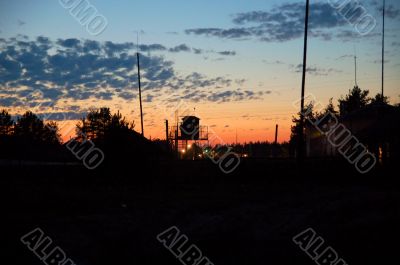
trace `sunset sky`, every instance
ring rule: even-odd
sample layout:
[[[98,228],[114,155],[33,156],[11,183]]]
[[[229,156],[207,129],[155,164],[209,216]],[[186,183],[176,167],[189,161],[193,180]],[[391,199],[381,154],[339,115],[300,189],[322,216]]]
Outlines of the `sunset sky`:
[[[139,49],[142,56],[143,105],[146,137],[164,139],[164,121],[167,117],[173,123],[175,106],[179,104],[182,115],[184,109],[201,118],[202,125],[206,125],[227,143],[235,142],[236,130],[240,142],[273,140],[275,124],[280,124],[280,141],[288,140],[290,134],[291,118],[298,110],[291,104],[300,97],[305,1],[249,0],[208,0],[198,1],[156,0],[142,1],[120,0],[88,0],[109,23],[98,36],[93,35],[57,0],[0,0],[0,109],[5,108],[13,114],[20,114],[29,109],[37,113],[50,114],[49,119],[68,119],[59,123],[65,132],[91,108],[110,107],[114,112],[119,111],[136,124],[136,130],[140,131],[140,124],[136,61],[137,35],[139,31]],[[363,36],[332,7],[327,0],[311,1],[310,29],[306,93],[313,93],[317,100],[325,105],[332,96],[336,105],[338,98],[354,86],[354,53],[358,58],[358,86],[369,90],[372,97],[381,90],[381,1],[369,0],[359,1],[377,22],[373,31]],[[400,1],[387,0],[385,96],[389,96],[391,104],[400,103]],[[41,97],[32,97],[32,91],[41,91]],[[68,0],[77,3],[82,0]]]

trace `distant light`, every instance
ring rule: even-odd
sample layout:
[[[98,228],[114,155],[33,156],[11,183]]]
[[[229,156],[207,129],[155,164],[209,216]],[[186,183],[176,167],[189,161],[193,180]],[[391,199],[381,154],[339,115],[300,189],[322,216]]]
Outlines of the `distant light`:
[[[183,149],[182,148],[181,152],[184,153],[187,151]]]
[[[190,149],[191,147],[191,145],[189,143],[187,147]]]
[[[200,158],[203,156],[200,154],[197,156]]]

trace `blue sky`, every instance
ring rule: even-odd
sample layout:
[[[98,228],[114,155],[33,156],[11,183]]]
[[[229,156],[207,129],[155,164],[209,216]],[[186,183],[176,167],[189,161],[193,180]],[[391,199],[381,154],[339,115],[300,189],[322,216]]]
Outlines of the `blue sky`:
[[[163,116],[154,111],[154,105],[160,104],[159,97],[172,96],[185,99],[219,133],[231,140],[237,128],[246,135],[243,140],[270,139],[275,122],[282,124],[286,139],[290,131],[290,116],[296,112],[291,103],[299,97],[301,74],[298,70],[302,60],[302,7],[305,1],[182,1],[137,1],[119,0],[111,1],[93,0],[89,1],[108,21],[108,27],[99,36],[92,36],[57,1],[0,0],[0,38],[6,41],[0,48],[2,55],[11,54],[6,45],[18,46],[18,40],[34,42],[42,35],[54,44],[47,52],[52,56],[59,49],[71,49],[56,40],[76,39],[80,41],[91,40],[101,43],[136,43],[136,32],[141,30],[140,45],[158,44],[165,48],[160,50],[142,51],[143,55],[148,57],[149,67],[156,62],[158,67],[157,80],[149,78],[149,84],[144,93],[148,100],[144,108],[148,118],[145,122],[154,137],[161,137]],[[354,70],[353,55],[358,54],[358,83],[361,88],[370,90],[372,96],[380,91],[380,42],[381,20],[379,12],[380,1],[370,0],[360,2],[377,22],[376,28],[366,36],[359,35],[351,24],[347,23],[336,10],[330,8],[327,0],[311,1],[310,32],[308,66],[307,91],[314,94],[325,105],[332,96],[336,100],[354,86]],[[137,103],[133,104],[136,95],[133,66],[131,84],[107,79],[109,72],[102,71],[102,94],[96,92],[99,88],[91,87],[101,83],[85,87],[85,84],[74,83],[75,88],[59,82],[54,83],[56,79],[43,71],[43,80],[35,73],[35,81],[45,87],[52,86],[56,89],[48,94],[61,111],[83,113],[90,106],[107,105],[114,109],[119,109],[130,118],[138,121]],[[400,99],[399,77],[400,63],[400,2],[396,0],[387,0],[388,9],[386,51],[388,61],[386,65],[386,95],[390,97],[392,103],[398,103]],[[17,95],[21,98],[21,82],[6,83],[4,75],[0,85],[1,106],[20,111],[11,101]],[[131,55],[137,50],[131,45],[125,52]],[[11,58],[4,56],[3,69]],[[117,78],[127,78],[131,75],[127,73]],[[132,66],[127,59],[123,67]],[[122,69],[110,67],[109,71],[118,71]],[[176,88],[185,81],[185,88]],[[132,92],[131,97],[126,97],[126,91]],[[152,69],[144,69],[145,75]],[[282,19],[281,14],[290,14]],[[54,60],[54,69],[59,69]],[[16,42],[9,41],[17,36]],[[174,47],[179,52],[171,52]],[[25,69],[21,73],[30,73]],[[202,82],[197,82],[200,75]]]

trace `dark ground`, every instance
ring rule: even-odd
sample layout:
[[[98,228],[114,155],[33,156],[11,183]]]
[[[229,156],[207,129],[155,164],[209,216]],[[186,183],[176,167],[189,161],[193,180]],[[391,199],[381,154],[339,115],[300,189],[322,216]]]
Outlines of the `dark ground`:
[[[167,163],[140,165],[147,168],[147,174],[140,173],[138,166],[133,165],[130,171],[125,173],[103,168],[92,172],[80,166],[14,166],[0,166],[3,197],[2,216],[3,220],[2,233],[6,246],[4,252],[10,265],[44,264],[20,242],[20,237],[38,226],[59,245],[77,265],[162,264],[182,264],[156,238],[157,234],[172,226],[177,226],[215,265],[230,264],[289,264],[293,265],[316,264],[291,241],[294,236],[311,226],[350,265],[362,264],[389,265],[400,264],[398,255],[400,231],[400,188],[393,170],[397,171],[397,164],[390,169],[379,169],[368,175],[359,175],[347,162],[314,160],[307,163],[303,170],[298,169],[294,160],[245,160],[233,175],[224,175],[211,163],[204,161],[183,161]]]

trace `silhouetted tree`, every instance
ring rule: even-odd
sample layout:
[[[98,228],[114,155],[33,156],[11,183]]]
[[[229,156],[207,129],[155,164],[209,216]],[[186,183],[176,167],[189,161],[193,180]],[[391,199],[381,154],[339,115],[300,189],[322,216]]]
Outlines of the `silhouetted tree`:
[[[78,136],[84,134],[87,139],[102,142],[113,137],[122,136],[121,134],[128,134],[134,131],[134,123],[129,123],[119,112],[116,114],[111,114],[110,108],[101,108],[97,110],[92,110],[88,113],[86,117],[82,119],[81,123],[77,124],[77,132]]]
[[[134,123],[126,120],[120,113],[112,114],[109,108],[103,108],[96,110],[91,110],[83,120],[77,124],[77,141],[90,140],[100,149],[105,153],[105,165],[111,166],[116,170],[126,170],[126,168],[131,168],[133,164],[139,165],[143,165],[147,162],[154,161],[166,156],[167,152],[163,147],[153,143],[134,130]],[[113,167],[118,165],[118,167]]]
[[[46,143],[55,144],[59,144],[60,142],[60,138],[59,129],[57,123],[53,121],[47,122],[44,128],[43,136],[42,140],[48,142]]]
[[[10,136],[12,133],[12,131],[14,123],[12,119],[10,114],[5,110],[2,110],[0,113],[0,136]]]
[[[357,86],[356,86],[351,90],[349,90],[349,94],[348,94],[343,98],[342,96],[339,100],[339,107],[340,115],[342,116],[347,114],[356,110],[358,110],[366,106],[371,100],[368,96],[369,92],[368,90],[362,90]]]
[[[20,140],[28,142],[43,142],[49,144],[59,144],[59,140],[58,129],[56,122],[51,122],[46,124],[39,118],[34,114],[32,112],[28,111],[19,118],[15,124],[14,129],[14,135]]]
[[[297,114],[298,116],[296,117],[292,117],[292,121],[294,124],[291,128],[290,144],[291,148],[295,149],[298,143],[298,140],[301,128],[300,127],[300,119],[301,115],[304,115],[305,123],[305,125],[309,124],[309,122],[315,120],[316,116],[314,112],[314,103],[312,102],[308,104],[304,107],[304,109],[303,114],[299,113]]]
[[[7,112],[4,111],[0,113],[0,127],[1,131],[0,136],[0,157],[8,159],[16,159],[39,160],[47,161],[63,159],[62,148],[59,138],[57,122],[50,122],[46,123],[31,112],[29,111],[25,113],[14,123],[11,117]]]
[[[328,113],[328,112],[333,114],[337,114],[339,112],[337,111],[336,110],[333,103],[333,98],[331,98],[330,97],[329,102],[325,109],[324,110],[324,114]]]
[[[375,97],[371,99],[371,104],[376,103],[383,103],[388,104],[389,102],[389,98],[385,96],[383,97],[382,98],[382,94],[378,93]]]

